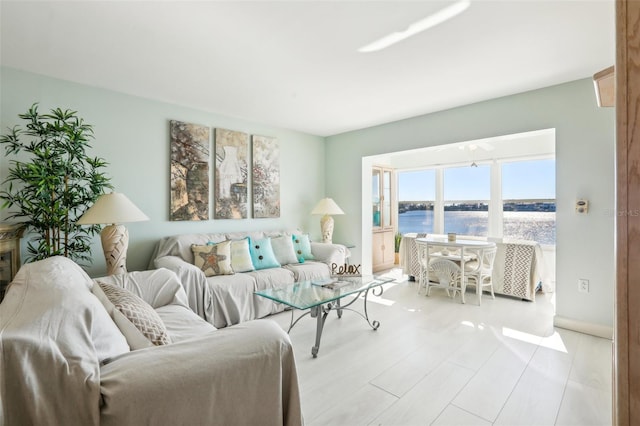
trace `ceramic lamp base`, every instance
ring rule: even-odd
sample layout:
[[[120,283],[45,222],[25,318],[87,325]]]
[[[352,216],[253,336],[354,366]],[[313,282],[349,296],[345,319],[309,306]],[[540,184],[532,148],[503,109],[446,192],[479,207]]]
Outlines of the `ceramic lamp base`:
[[[129,238],[128,231],[124,225],[108,225],[101,231],[101,240],[107,267],[107,275],[113,275],[122,274],[127,272],[126,265],[126,256]]]
[[[329,215],[324,215],[321,219],[322,242],[332,244],[332,237],[334,226],[334,219]]]

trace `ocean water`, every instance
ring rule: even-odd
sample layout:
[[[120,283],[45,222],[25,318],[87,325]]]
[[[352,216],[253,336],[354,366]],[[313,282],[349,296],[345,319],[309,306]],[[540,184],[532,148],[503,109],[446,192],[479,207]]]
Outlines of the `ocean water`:
[[[503,213],[504,237],[508,238],[532,240],[544,244],[555,245],[556,236],[555,221],[555,212],[515,212],[509,211]],[[486,236],[488,225],[488,212],[474,211],[445,211],[445,233],[453,232],[459,234]],[[433,233],[433,211],[409,211],[399,215],[399,232],[404,234],[412,232],[421,233]]]

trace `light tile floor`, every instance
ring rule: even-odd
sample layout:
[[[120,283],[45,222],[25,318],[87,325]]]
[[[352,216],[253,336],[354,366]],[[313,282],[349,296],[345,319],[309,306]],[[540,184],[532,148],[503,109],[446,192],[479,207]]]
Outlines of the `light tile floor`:
[[[495,300],[485,294],[481,306],[477,306],[475,294],[469,292],[466,305],[448,297],[443,290],[433,289],[430,297],[416,294],[416,283],[407,282],[397,269],[388,272],[398,280],[386,285],[382,297],[372,297],[369,302],[370,317],[381,322],[380,328],[375,332],[356,314],[346,311],[340,320],[333,312],[326,322],[318,358],[312,358],[311,351],[315,336],[315,319],[303,318],[290,333],[296,356],[306,425],[331,425],[611,425],[611,340],[553,327],[553,296],[538,293],[535,303],[497,296]],[[287,329],[291,315],[288,311],[271,317]]]

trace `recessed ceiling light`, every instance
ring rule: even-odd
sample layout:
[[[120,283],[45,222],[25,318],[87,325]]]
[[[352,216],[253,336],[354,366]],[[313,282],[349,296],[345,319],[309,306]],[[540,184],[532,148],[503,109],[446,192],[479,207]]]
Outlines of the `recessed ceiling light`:
[[[436,12],[410,25],[406,30],[399,32],[394,32],[383,37],[358,49],[358,52],[365,53],[377,51],[381,50],[444,22],[456,16],[466,10],[470,5],[470,0],[461,0]]]

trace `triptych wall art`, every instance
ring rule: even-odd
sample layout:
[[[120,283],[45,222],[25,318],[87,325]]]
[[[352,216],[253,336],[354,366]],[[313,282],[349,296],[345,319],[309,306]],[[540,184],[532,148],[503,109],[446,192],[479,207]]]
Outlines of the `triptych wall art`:
[[[247,133],[231,130],[216,128],[214,132],[214,149],[215,157],[210,158],[210,131],[209,127],[172,120],[170,124],[171,166],[171,192],[170,221],[209,220],[209,163],[215,164],[215,172],[213,182],[213,219],[244,219],[248,217],[249,190],[251,189],[252,212],[253,218],[280,218],[280,158],[278,142],[276,138],[255,135],[251,136],[251,151],[249,146],[250,138]]]

